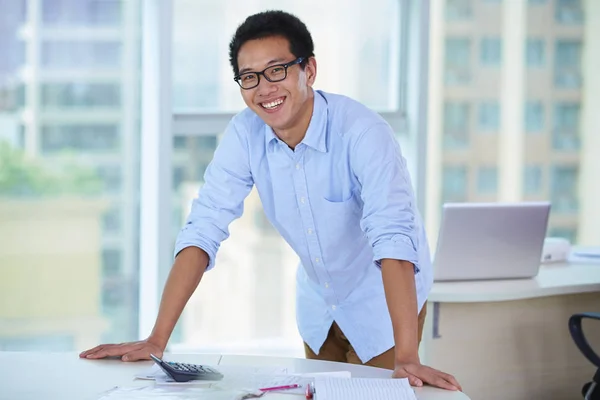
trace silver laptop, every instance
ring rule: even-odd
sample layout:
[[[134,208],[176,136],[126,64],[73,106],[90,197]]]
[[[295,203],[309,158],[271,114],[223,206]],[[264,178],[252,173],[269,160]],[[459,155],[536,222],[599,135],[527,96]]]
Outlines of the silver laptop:
[[[442,219],[434,260],[434,280],[439,281],[478,280],[524,278],[535,277],[539,270],[550,210],[550,202],[522,202],[520,203],[444,203]]]

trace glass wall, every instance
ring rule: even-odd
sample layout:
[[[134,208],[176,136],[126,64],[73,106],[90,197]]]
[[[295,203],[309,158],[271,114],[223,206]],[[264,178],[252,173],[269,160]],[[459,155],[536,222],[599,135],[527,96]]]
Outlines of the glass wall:
[[[138,333],[138,263],[139,121],[140,5],[137,0],[3,0],[0,6],[0,108],[0,350],[76,351],[107,341],[134,340]]]

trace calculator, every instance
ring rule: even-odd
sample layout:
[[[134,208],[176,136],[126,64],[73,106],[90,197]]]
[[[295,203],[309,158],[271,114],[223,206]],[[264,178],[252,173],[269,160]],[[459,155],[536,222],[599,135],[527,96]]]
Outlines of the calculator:
[[[196,364],[179,363],[175,362],[165,361],[150,353],[150,356],[159,367],[169,376],[177,382],[187,382],[191,380],[220,380],[223,378],[223,374],[216,370],[207,366]]]

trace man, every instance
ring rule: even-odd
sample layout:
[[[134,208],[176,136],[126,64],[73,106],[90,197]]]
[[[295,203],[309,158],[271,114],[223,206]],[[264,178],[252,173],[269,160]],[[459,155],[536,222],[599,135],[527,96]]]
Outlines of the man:
[[[178,318],[205,271],[213,268],[219,244],[229,236],[228,225],[242,214],[244,200],[255,184],[268,218],[299,256],[301,264],[297,272],[297,302],[298,324],[308,358],[365,364],[394,370],[393,377],[407,377],[412,385],[419,386],[426,383],[452,390],[460,390],[460,386],[452,376],[420,364],[418,350],[425,313],[425,301],[432,284],[432,274],[426,236],[416,207],[405,160],[388,124],[377,114],[349,98],[313,90],[317,69],[312,39],[305,25],[294,16],[277,10],[250,16],[237,30],[230,44],[230,62],[247,108],[232,119],[205,175],[205,183],[177,240],[175,261],[165,287],[155,327],[147,340],[119,345],[102,345],[82,353],[80,357],[97,358],[120,355],[124,361],[147,359],[150,353],[162,354]]]

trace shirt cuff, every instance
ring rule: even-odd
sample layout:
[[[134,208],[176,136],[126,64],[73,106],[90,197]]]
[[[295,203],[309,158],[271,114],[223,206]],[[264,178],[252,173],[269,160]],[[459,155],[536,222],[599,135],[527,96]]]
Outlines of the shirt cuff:
[[[381,241],[375,244],[373,248],[374,252],[374,263],[381,269],[381,259],[392,259],[411,262],[414,266],[414,273],[417,274],[421,270],[419,269],[418,256],[414,243],[408,236],[400,234],[396,234],[389,239]]]
[[[211,241],[200,235],[199,235],[192,231],[186,226],[181,231],[176,241],[174,249],[174,258],[184,249],[188,247],[196,247],[201,249],[207,253],[209,260],[208,266],[205,271],[209,271],[210,269],[214,268],[217,249],[215,245]]]

